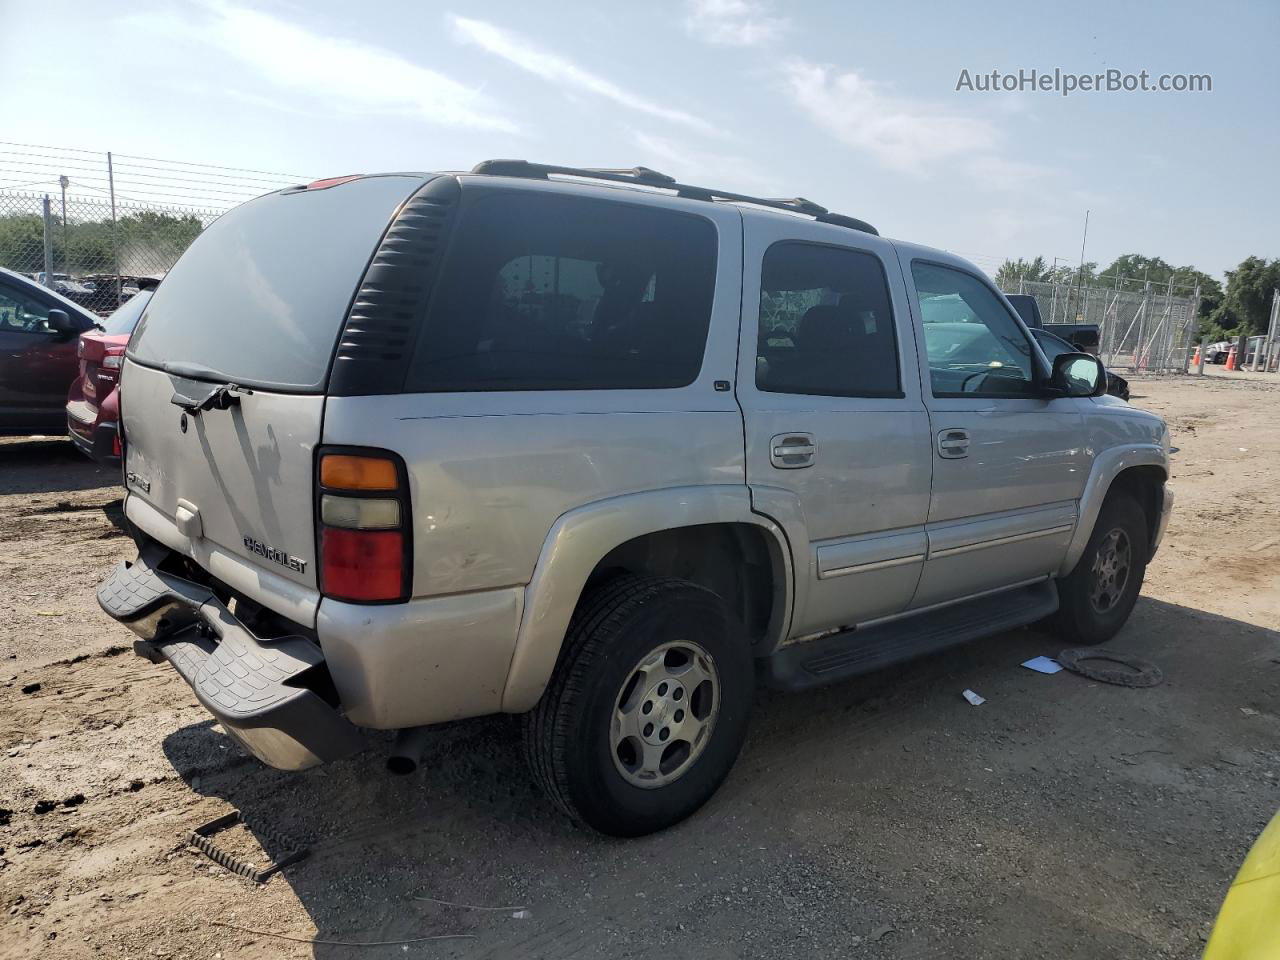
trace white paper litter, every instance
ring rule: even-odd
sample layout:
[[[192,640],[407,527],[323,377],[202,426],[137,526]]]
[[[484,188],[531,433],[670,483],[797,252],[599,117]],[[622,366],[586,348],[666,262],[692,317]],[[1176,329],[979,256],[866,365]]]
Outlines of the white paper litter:
[[[972,705],[977,706],[986,702],[984,698],[970,689],[965,689],[962,693],[963,698]]]
[[[1020,664],[1024,667],[1040,673],[1049,674],[1055,674],[1063,669],[1061,665],[1051,658],[1044,656],[1038,656]]]

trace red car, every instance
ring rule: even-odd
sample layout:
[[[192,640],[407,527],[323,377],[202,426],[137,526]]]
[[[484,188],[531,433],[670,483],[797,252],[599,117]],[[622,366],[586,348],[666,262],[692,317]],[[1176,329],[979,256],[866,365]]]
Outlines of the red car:
[[[126,348],[133,330],[154,293],[155,283],[139,292],[102,322],[101,328],[80,335],[78,347],[79,374],[72,383],[66,404],[66,423],[68,435],[79,450],[91,459],[103,463],[118,463],[121,453],[118,426],[118,379]]]
[[[77,374],[77,338],[98,324],[98,318],[78,304],[22,275],[0,268],[0,435],[60,434],[65,427],[64,404],[68,385]]]

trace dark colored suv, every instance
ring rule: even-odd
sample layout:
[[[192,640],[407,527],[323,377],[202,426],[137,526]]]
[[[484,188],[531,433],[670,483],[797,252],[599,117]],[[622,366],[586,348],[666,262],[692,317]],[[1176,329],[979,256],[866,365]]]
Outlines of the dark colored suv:
[[[79,335],[96,327],[97,318],[90,312],[63,296],[17,273],[0,269],[0,434],[15,435],[42,434],[62,434],[66,428],[64,404],[69,386],[77,374]]]

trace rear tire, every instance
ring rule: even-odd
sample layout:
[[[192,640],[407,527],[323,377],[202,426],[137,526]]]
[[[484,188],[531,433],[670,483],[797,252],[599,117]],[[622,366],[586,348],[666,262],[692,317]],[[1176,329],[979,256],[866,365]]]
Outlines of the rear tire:
[[[571,624],[562,655],[546,692],[524,721],[524,751],[535,778],[554,803],[577,822],[609,835],[628,837],[659,831],[689,816],[709,799],[728,774],[743,744],[754,691],[753,659],[748,645],[732,628],[724,603],[713,592],[684,580],[627,575],[606,583],[583,601]]]
[[[1052,622],[1055,633],[1064,641],[1073,645],[1096,645],[1108,641],[1123,627],[1136,603],[1143,582],[1149,552],[1147,519],[1139,502],[1127,492],[1117,492],[1108,496],[1099,513],[1086,548],[1072,572],[1058,581],[1060,607]]]

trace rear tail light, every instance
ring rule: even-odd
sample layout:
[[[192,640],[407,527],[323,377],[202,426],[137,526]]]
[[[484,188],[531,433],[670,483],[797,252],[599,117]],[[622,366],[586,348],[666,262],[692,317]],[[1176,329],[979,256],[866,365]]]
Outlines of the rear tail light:
[[[317,467],[317,499],[320,590],[324,595],[346,601],[368,603],[400,602],[409,598],[412,574],[410,513],[406,471],[400,458],[381,450],[349,449],[320,451]]]
[[[400,477],[397,461],[384,457],[343,454],[326,454],[321,457],[320,472],[321,487],[344,491],[394,491],[398,488]]]
[[[101,368],[109,370],[117,370],[121,367],[123,360],[123,354],[108,354],[102,359]]]
[[[370,498],[352,498],[323,493],[321,500],[321,518],[324,525],[361,530],[376,530],[397,529],[400,524],[399,502],[394,499]]]

